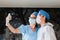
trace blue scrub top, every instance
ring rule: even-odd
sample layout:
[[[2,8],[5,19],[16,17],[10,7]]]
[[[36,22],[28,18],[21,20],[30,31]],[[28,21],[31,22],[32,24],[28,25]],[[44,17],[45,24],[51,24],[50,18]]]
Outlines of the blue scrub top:
[[[37,40],[37,35],[38,27],[37,27],[35,32],[32,31],[29,25],[24,26],[26,25],[22,25],[18,28],[21,32],[22,34],[22,40]]]

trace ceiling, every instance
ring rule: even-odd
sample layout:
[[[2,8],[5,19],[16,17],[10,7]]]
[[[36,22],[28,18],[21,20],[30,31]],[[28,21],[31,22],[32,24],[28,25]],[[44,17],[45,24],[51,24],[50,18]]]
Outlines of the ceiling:
[[[0,7],[33,7],[36,8],[34,7],[41,8],[60,8],[60,0],[0,0]]]

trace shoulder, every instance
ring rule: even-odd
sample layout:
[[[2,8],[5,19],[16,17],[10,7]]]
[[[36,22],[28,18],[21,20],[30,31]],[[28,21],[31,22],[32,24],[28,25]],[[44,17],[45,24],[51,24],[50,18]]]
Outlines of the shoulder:
[[[30,26],[31,25],[25,25],[25,27],[24,25],[25,29],[29,30]]]
[[[46,25],[45,28],[45,32],[54,32],[54,31],[53,27],[52,27],[48,25]]]
[[[45,24],[45,28],[48,29],[52,29],[54,25],[51,23],[49,22]]]
[[[25,25],[25,27],[29,27],[29,25]]]
[[[23,24],[19,26],[18,29],[28,29],[29,27],[29,25],[23,25]]]
[[[30,25],[23,25],[23,24],[18,27],[28,27]]]

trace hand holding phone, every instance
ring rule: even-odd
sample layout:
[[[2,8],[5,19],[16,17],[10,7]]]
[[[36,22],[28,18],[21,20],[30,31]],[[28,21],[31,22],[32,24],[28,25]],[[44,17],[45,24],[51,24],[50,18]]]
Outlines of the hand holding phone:
[[[9,24],[9,21],[12,20],[12,17],[10,13],[9,13],[7,17],[6,18],[6,26],[10,25]]]

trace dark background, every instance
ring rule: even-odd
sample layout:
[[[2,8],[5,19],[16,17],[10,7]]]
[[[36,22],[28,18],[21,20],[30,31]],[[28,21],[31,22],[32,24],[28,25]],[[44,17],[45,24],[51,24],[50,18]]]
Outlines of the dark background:
[[[9,39],[13,40],[17,40],[15,39],[19,40],[17,38],[21,37],[23,35],[19,34],[15,34],[11,33],[5,25],[5,20],[8,14],[8,13],[12,13],[11,14],[13,18],[10,22],[15,28],[19,27],[21,24],[25,24],[23,25],[30,24],[28,22],[28,18],[32,12],[37,11],[37,12],[41,9],[42,9],[48,12],[51,16],[49,17],[51,17],[50,22],[54,24],[54,28],[57,38],[57,40],[60,40],[60,8],[0,8],[0,35],[3,34],[5,39],[6,40],[11,40]],[[21,40],[21,38],[19,39]],[[7,35],[9,36],[6,36]],[[21,36],[18,36],[19,35]]]

